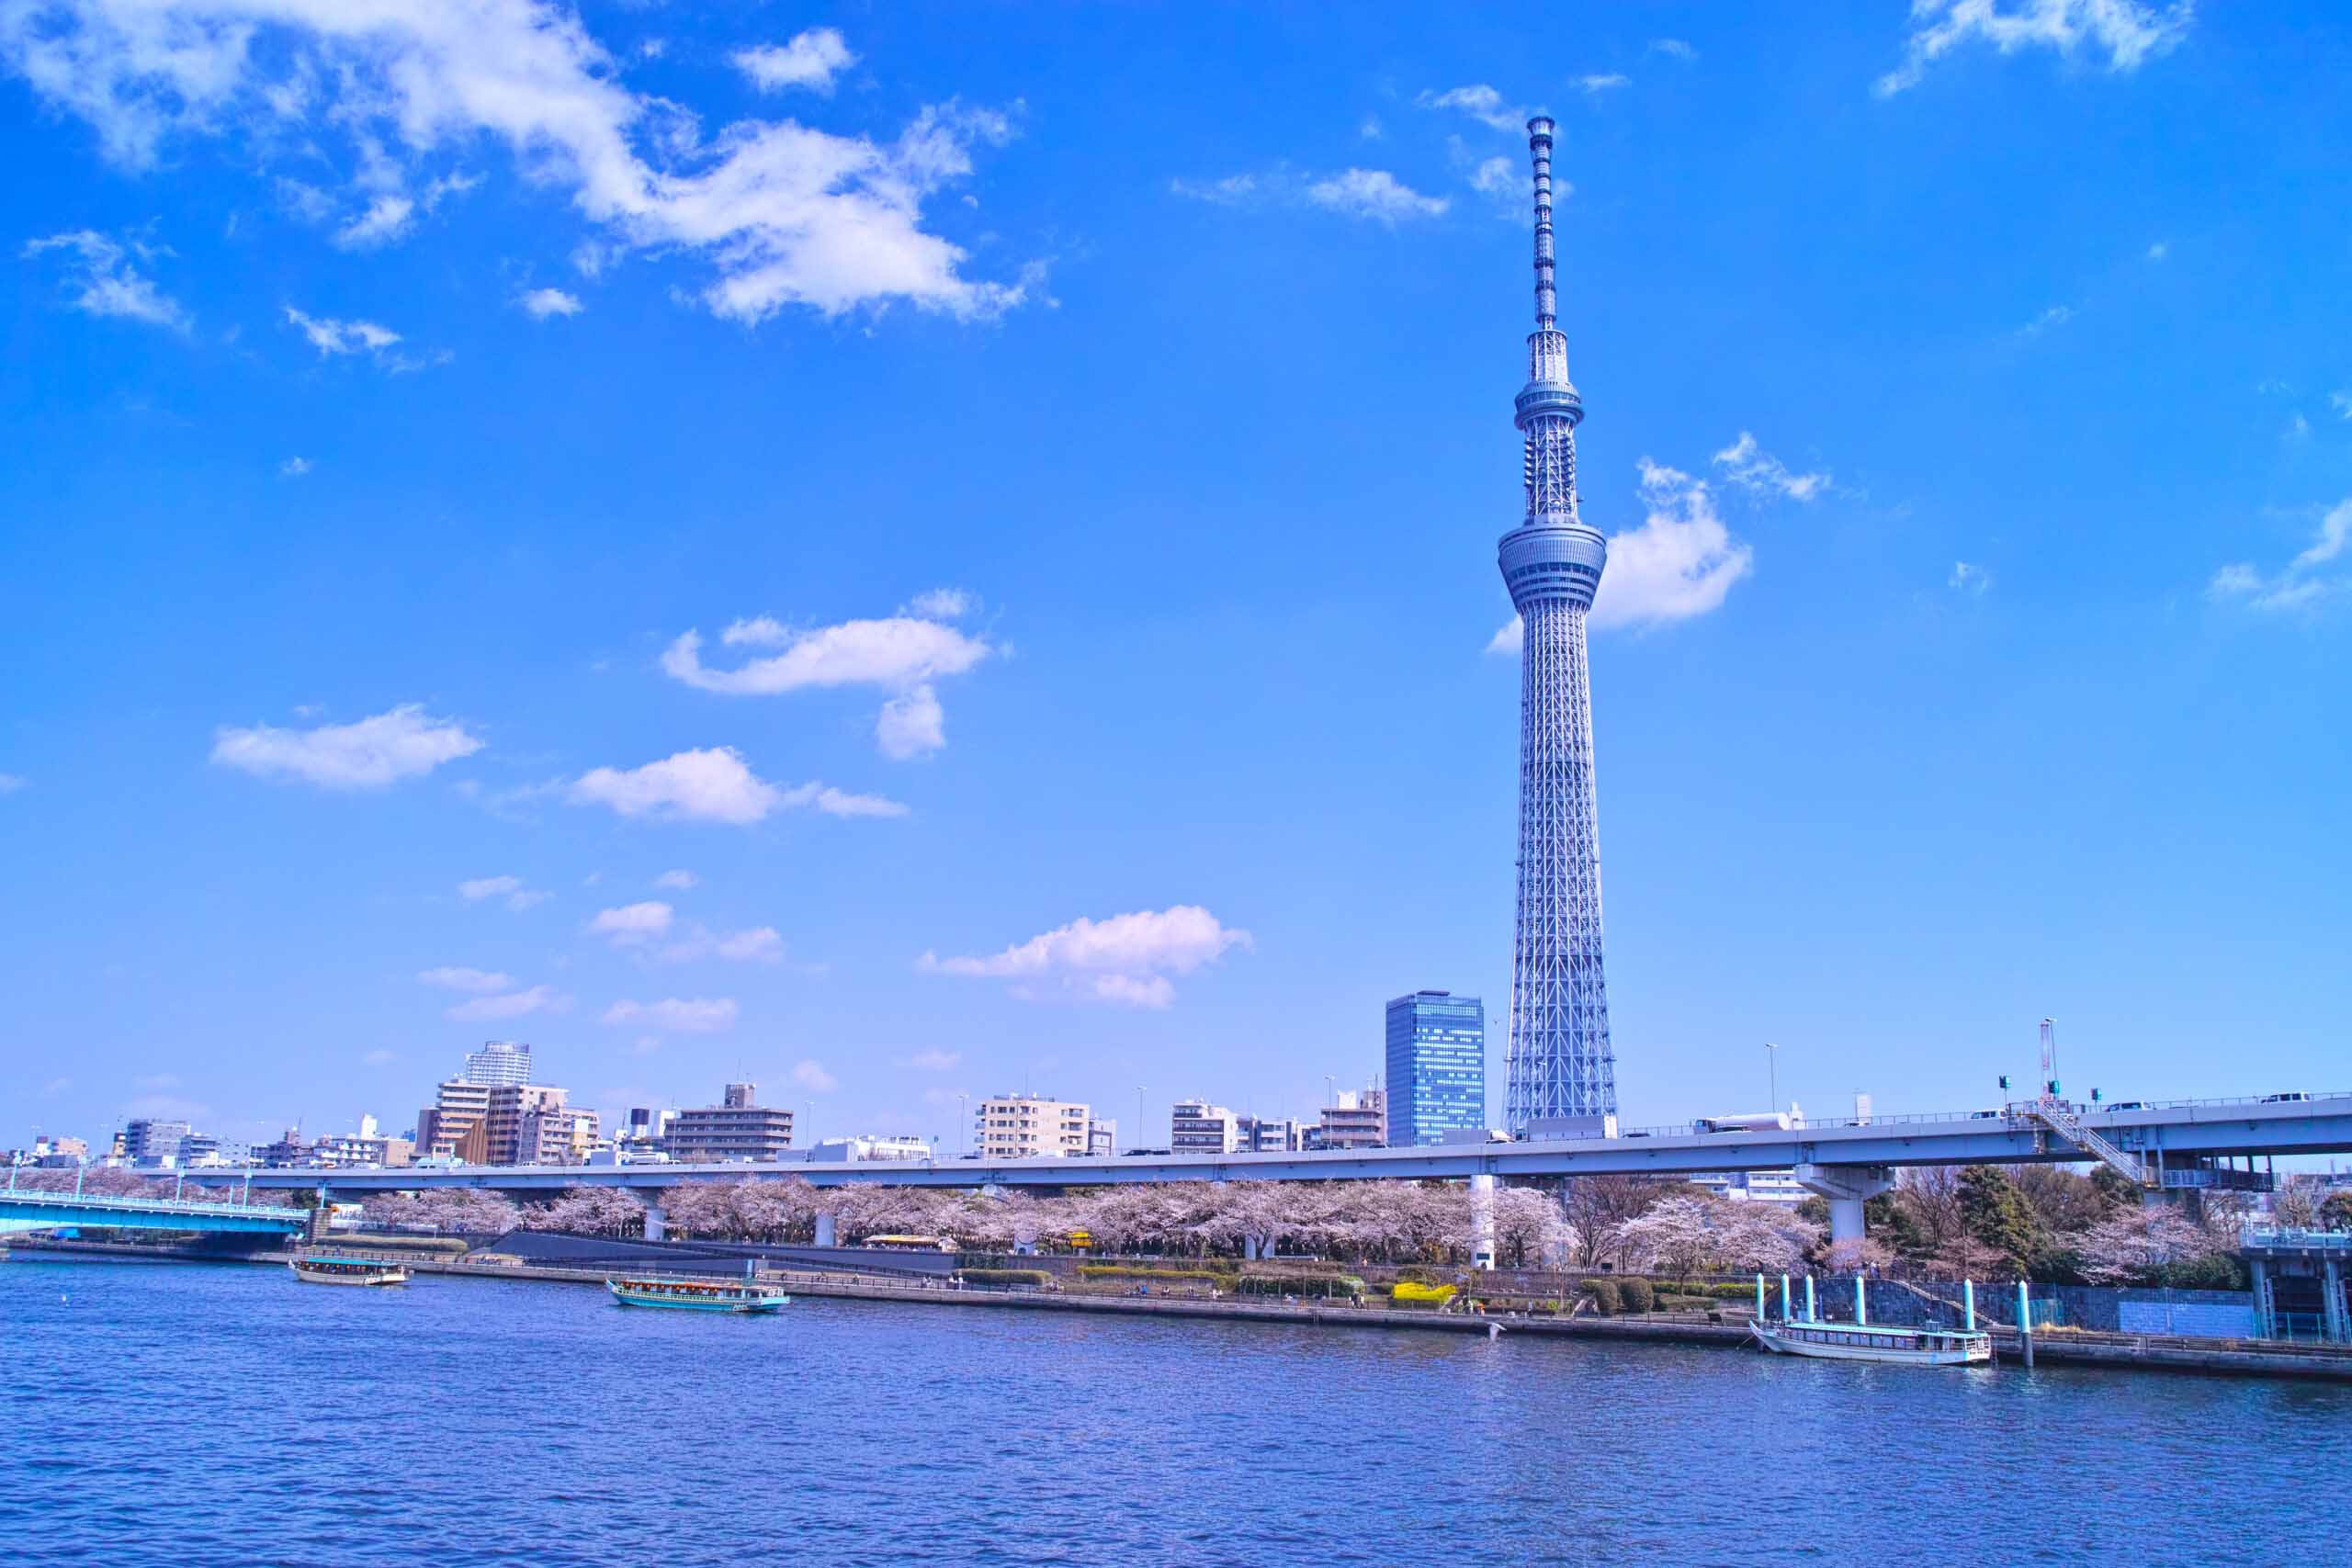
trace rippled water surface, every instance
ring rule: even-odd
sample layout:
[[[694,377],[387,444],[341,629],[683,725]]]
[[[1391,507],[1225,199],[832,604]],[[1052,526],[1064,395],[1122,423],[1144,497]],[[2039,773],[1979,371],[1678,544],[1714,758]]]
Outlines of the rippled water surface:
[[[2341,1561],[2352,1388],[2178,1376],[1866,1368],[1712,1350],[1125,1319],[801,1300],[770,1319],[625,1310],[583,1287],[432,1278],[384,1292],[304,1287],[274,1268],[34,1261],[0,1266],[0,1543],[24,1562],[217,1563],[1282,1562],[2168,1562]]]

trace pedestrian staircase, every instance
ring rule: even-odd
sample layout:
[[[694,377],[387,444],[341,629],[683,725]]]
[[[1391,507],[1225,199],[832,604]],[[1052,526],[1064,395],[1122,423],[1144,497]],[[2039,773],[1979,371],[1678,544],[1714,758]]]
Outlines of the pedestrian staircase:
[[[2052,1134],[2075,1147],[2093,1156],[2142,1188],[2154,1188],[2159,1184],[2144,1159],[2124,1150],[2087,1126],[2068,1102],[2054,1098],[2041,1098],[2013,1108],[2040,1123],[2046,1134]]]

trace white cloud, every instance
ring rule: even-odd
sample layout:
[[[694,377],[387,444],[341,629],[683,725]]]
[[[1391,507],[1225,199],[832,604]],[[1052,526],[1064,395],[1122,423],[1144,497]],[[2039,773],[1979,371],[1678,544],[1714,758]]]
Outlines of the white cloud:
[[[218,728],[210,761],[266,778],[298,778],[322,787],[348,789],[385,786],[400,779],[425,774],[443,763],[473,754],[483,745],[457,721],[429,718],[418,705],[401,705],[385,713],[347,725],[296,730],[266,726]]]
[[[387,1048],[379,1047],[368,1052],[361,1057],[362,1065],[371,1067],[379,1067],[390,1065],[398,1060],[397,1054]]]
[[[291,306],[284,308],[288,322],[299,329],[322,357],[353,354],[365,350],[379,355],[402,341],[401,335],[379,324],[362,320],[345,321],[312,317]]]
[[[781,650],[727,670],[710,668],[701,660],[702,637],[696,629],[681,634],[662,654],[662,666],[673,678],[701,690],[730,694],[771,694],[808,688],[874,685],[897,694],[880,709],[876,728],[877,743],[886,755],[904,761],[944,747],[944,713],[933,681],[967,672],[995,651],[988,641],[947,623],[970,612],[973,597],[958,590],[933,590],[893,616],[798,631],[766,616],[735,622],[722,632],[721,642],[731,647],[774,648]]]
[[[1468,179],[1473,188],[1495,201],[1503,215],[1517,218],[1520,214],[1522,198],[1532,187],[1523,190],[1517,162],[1501,154],[1478,161]]]
[[[660,820],[704,820],[742,825],[758,822],[777,810],[808,807],[840,818],[904,816],[906,807],[880,797],[854,795],[816,783],[784,788],[756,777],[740,752],[729,747],[684,751],[632,770],[596,768],[571,785],[568,797],[573,805],[604,804],[626,818],[648,817]]]
[[[389,243],[401,237],[408,228],[417,205],[411,197],[396,194],[382,194],[376,197],[363,213],[336,232],[333,239],[339,247],[349,249],[367,249]]]
[[[1484,84],[1453,88],[1442,93],[1423,91],[1415,101],[1424,107],[1459,110],[1497,131],[1524,132],[1531,112],[1524,107],[1507,105],[1496,88]]]
[[[1397,220],[1441,215],[1450,208],[1450,198],[1424,196],[1399,182],[1388,171],[1353,168],[1307,185],[1305,195],[1309,203],[1344,214],[1393,225]]]
[[[942,1072],[953,1070],[962,1060],[962,1053],[928,1048],[900,1062],[899,1066],[925,1071],[937,1071]]]
[[[658,888],[684,891],[691,889],[698,885],[699,879],[691,870],[674,869],[663,873],[653,880],[653,886]]]
[[[1778,457],[1763,451],[1751,433],[1743,430],[1733,444],[1713,455],[1714,463],[1724,468],[1727,479],[1753,492],[1776,494],[1802,502],[1815,499],[1828,486],[1830,476],[1825,472],[1792,474]]]
[[[312,464],[306,458],[297,456],[284,460],[279,466],[278,472],[285,477],[303,477],[312,470]]]
[[[1902,64],[1877,80],[1873,91],[1881,97],[1891,96],[1918,84],[1929,65],[1956,47],[1974,39],[1991,43],[2005,57],[2026,48],[2050,48],[2071,61],[2078,47],[2087,44],[2093,56],[2103,53],[2109,73],[2127,73],[2177,46],[2186,33],[2194,12],[2190,0],[2179,0],[2160,9],[2136,0],[2021,0],[2006,11],[1998,0],[1914,0],[1910,8],[1911,32]]]
[[[2306,416],[2300,412],[2292,413],[2282,433],[2282,439],[2290,444],[2300,444],[2308,440],[2312,433],[2312,427]]]
[[[2151,244],[2146,251],[2146,258],[2153,262],[2162,262],[2169,256],[2169,242],[2158,241]]]
[[[32,240],[24,245],[19,255],[27,259],[56,252],[66,261],[74,307],[93,316],[124,318],[187,333],[193,323],[187,310],[133,266],[126,246],[93,231],[85,230]],[[168,253],[134,242],[132,247],[142,260]],[[9,19],[6,11],[0,11],[0,29],[5,29]]]
[[[1992,585],[1992,575],[1983,566],[1957,560],[1948,580],[1948,586],[1956,591],[1982,596]]]
[[[540,985],[521,992],[479,997],[447,1010],[446,1016],[453,1021],[469,1021],[511,1019],[542,1011],[563,1011],[571,1006],[571,998],[555,991],[551,986]]]
[[[1359,136],[1365,140],[1380,140],[1384,135],[1384,129],[1381,120],[1375,116],[1367,115],[1359,125]]]
[[[674,916],[672,906],[659,901],[646,901],[600,911],[587,925],[589,934],[606,937],[615,947],[642,945],[669,931]]]
[[[10,794],[26,787],[29,781],[20,775],[11,773],[0,773],[0,795]]]
[[[528,909],[548,899],[551,895],[546,891],[528,888],[519,877],[507,874],[463,881],[458,886],[458,895],[469,903],[493,897],[503,897],[508,908],[518,912]]]
[[[784,942],[779,933],[771,926],[741,931],[717,938],[714,950],[719,957],[739,962],[776,963],[784,954]]]
[[[1244,172],[1212,181],[1197,181],[1178,177],[1170,180],[1170,188],[1173,194],[1218,205],[1238,206],[1250,203],[1261,194],[1259,177]]]
[[[1165,976],[1188,974],[1220,958],[1229,948],[1252,944],[1250,932],[1225,925],[1202,906],[1174,906],[1163,911],[1139,911],[1096,921],[1084,917],[989,956],[941,958],[928,952],[919,961],[920,969],[957,976],[1057,981],[1066,993],[1130,1005],[1164,1009],[1172,1000],[1173,987]]]
[[[530,290],[520,296],[519,307],[534,318],[542,320],[554,316],[569,317],[580,313],[583,308],[582,301],[575,296],[561,289],[549,287]]]
[[[816,1093],[829,1093],[838,1087],[838,1079],[814,1059],[803,1059],[795,1065],[790,1073],[791,1081],[799,1088]]]
[[[1670,38],[1661,38],[1651,41],[1648,47],[1652,51],[1665,54],[1686,62],[1697,59],[1698,52],[1693,46],[1685,40]]]
[[[2338,502],[2324,515],[2311,544],[2295,556],[2282,571],[2267,576],[2247,562],[2232,563],[2219,570],[2207,586],[2210,598],[2241,601],[2260,611],[2281,612],[2313,609],[2332,601],[2352,597],[2352,562],[2345,559],[2352,548],[2352,498]]]
[[[1498,628],[1491,637],[1484,651],[1489,655],[1505,656],[1516,659],[1522,655],[1524,645],[1524,625],[1522,617],[1516,615]]]
[[[608,1008],[601,1021],[611,1026],[638,1022],[682,1032],[713,1032],[732,1027],[741,1014],[738,1003],[731,998],[673,998],[646,1003],[630,1000],[617,1001]]]
[[[838,29],[819,27],[800,32],[783,46],[763,46],[738,51],[730,59],[763,93],[800,86],[828,96],[832,90],[835,76],[857,62]]]
[[[1585,74],[1576,79],[1575,85],[1589,96],[1595,96],[1630,85],[1630,78],[1620,73]]]
[[[2352,421],[2352,391],[2337,390],[2329,394],[2330,404],[2341,420]]]
[[[1753,550],[1727,534],[1705,481],[1644,458],[1639,461],[1640,491],[1648,512],[1641,526],[1610,537],[1605,571],[1589,616],[1594,627],[1659,624],[1695,617],[1719,608],[1733,584],[1749,572]]]
[[[507,991],[514,983],[508,975],[463,966],[441,966],[419,972],[416,977],[421,984],[475,994]]]
[[[971,174],[973,148],[1012,139],[1010,117],[951,101],[923,107],[894,140],[832,134],[791,121],[738,120],[707,140],[690,109],[628,88],[616,61],[572,8],[551,0],[82,0],[69,8],[12,0],[0,6],[0,62],[26,78],[43,103],[90,122],[109,159],[138,170],[156,165],[167,142],[199,134],[242,137],[258,157],[283,144],[349,158],[353,183],[372,197],[398,189],[438,152],[494,140],[507,145],[527,182],[566,191],[605,250],[687,251],[707,260],[716,275],[699,298],[713,313],[750,324],[793,304],[829,315],[898,300],[966,319],[990,318],[1023,302],[1026,288],[967,277],[967,252],[923,226],[924,199]],[[812,42],[801,56],[822,67],[830,51]]]
[[[2073,318],[2075,312],[2072,307],[2063,304],[2058,304],[2048,308],[2030,321],[2017,330],[2015,335],[2019,339],[2029,341],[2037,338],[2052,328],[2064,325]]]
[[[978,597],[969,591],[958,588],[943,587],[929,590],[918,594],[902,612],[930,621],[954,621],[972,613],[978,606]]]
[[[935,751],[944,747],[944,711],[933,687],[924,683],[885,703],[877,716],[876,732],[877,743],[884,754],[896,760],[908,760]]]

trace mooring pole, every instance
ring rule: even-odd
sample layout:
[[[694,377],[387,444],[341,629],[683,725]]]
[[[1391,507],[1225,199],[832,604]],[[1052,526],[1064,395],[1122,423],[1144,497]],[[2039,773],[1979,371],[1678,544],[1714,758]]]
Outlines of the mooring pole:
[[[1791,1278],[1784,1272],[1781,1277],[1781,1317],[1783,1322],[1789,1321],[1792,1316]]]
[[[1975,1331],[1976,1322],[1973,1280],[1963,1280],[1963,1307],[1965,1330],[1972,1332]]]
[[[1755,1277],[1755,1317],[1759,1321],[1766,1320],[1766,1286],[1764,1275],[1759,1271]]]
[[[1815,1281],[1813,1276],[1808,1274],[1804,1280],[1806,1302],[1805,1321],[1809,1323],[1817,1321]]]
[[[1855,1323],[1859,1325],[1866,1325],[1868,1322],[1864,1276],[1857,1274],[1854,1284],[1855,1306]]]
[[[2034,1366],[2034,1353],[2030,1308],[2028,1283],[2021,1279],[2018,1283],[2018,1325],[2024,1361],[2029,1371]]]

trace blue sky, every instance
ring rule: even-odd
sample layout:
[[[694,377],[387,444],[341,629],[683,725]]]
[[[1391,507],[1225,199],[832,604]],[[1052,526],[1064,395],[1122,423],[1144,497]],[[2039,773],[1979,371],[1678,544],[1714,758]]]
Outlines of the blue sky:
[[[0,6],[0,228],[12,282],[0,367],[0,858],[8,882],[0,1142],[177,1110],[228,1135],[409,1121],[474,1043],[520,1037],[585,1104],[704,1103],[740,1071],[832,1133],[957,1134],[956,1096],[1030,1085],[1163,1130],[1176,1094],[1291,1114],[1376,1071],[1383,998],[1423,986],[1485,995],[1498,1109],[1512,893],[1516,674],[1492,547],[1521,509],[1510,411],[1529,323],[1524,111],[1558,117],[1563,321],[1582,392],[1586,514],[1615,537],[1592,653],[1613,1026],[1629,1124],[1754,1105],[1776,1041],[1781,1091],[1826,1111],[1862,1087],[1884,1111],[1987,1104],[2054,1014],[2068,1080],[2137,1098],[2344,1087],[2352,919],[2352,27],[2335,6],[2197,7],[2081,0],[1783,9],[1386,10],[837,6],[88,0]]]

